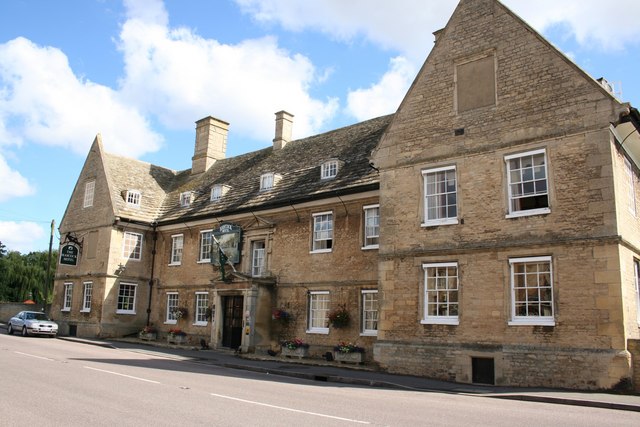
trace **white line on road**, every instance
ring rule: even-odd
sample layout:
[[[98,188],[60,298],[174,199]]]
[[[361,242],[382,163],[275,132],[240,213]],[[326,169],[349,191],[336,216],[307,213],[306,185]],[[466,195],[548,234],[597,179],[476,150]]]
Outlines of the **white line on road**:
[[[88,369],[97,371],[111,374],[121,376],[128,378],[157,384],[160,384],[160,382],[146,379],[138,377],[128,375],[115,372],[86,366],[83,366]]]
[[[34,355],[17,351],[13,351],[16,353],[22,355],[27,356],[44,360],[52,361],[56,361],[55,360],[50,358],[39,356]]]
[[[218,397],[231,400],[262,406],[278,409],[311,415],[328,418],[345,421],[363,424],[370,424],[370,422],[358,420],[323,414],[301,410],[279,406],[269,404],[265,403],[247,400],[219,394],[211,393],[212,396]]]

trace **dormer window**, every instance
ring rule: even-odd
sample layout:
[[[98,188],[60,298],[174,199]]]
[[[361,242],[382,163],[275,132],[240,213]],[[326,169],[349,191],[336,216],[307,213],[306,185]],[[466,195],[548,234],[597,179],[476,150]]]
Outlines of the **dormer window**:
[[[190,206],[192,202],[193,194],[192,192],[184,192],[180,194],[180,206],[182,207],[186,207]]]
[[[226,194],[230,187],[225,185],[217,184],[211,188],[211,194],[210,199],[211,201],[215,201],[219,200]]]
[[[339,167],[338,166],[338,161],[334,159],[335,160],[331,160],[327,161],[321,165],[321,179],[328,179],[336,177],[338,172]]]
[[[260,191],[266,191],[274,187],[282,178],[280,175],[272,173],[266,173],[261,175],[260,180]]]
[[[139,207],[141,203],[141,192],[137,190],[128,190],[126,194],[126,201],[127,205],[135,207]]]

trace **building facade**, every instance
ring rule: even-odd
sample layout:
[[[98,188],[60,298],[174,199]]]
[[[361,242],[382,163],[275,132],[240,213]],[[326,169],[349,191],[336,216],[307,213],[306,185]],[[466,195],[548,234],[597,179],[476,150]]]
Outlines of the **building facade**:
[[[591,78],[505,7],[493,0],[462,0],[445,29],[439,32],[433,49],[390,124],[372,158],[381,175],[380,203],[381,209],[379,283],[382,300],[379,336],[375,346],[375,359],[388,370],[462,382],[580,388],[610,388],[629,377],[631,356],[626,341],[639,338],[637,279],[639,223],[636,210],[638,191],[638,168],[616,137],[616,126],[630,114],[630,106],[619,102],[601,83]]]
[[[99,135],[91,148],[59,229],[64,245],[78,249],[77,262],[57,266],[52,312],[65,334],[108,338],[136,333],[149,324],[163,337],[176,329],[186,332],[188,342],[251,352],[279,351],[281,341],[299,338],[310,345],[311,356],[321,357],[342,341],[363,346],[366,359],[389,371],[461,382],[594,389],[615,387],[632,378],[640,334],[640,223],[637,210],[640,146],[638,110],[616,99],[605,82],[591,78],[497,0],[462,0],[444,29],[436,33],[436,43],[396,113],[300,140],[291,141],[292,114],[277,112],[273,147],[230,158],[225,157],[229,124],[209,116],[197,122],[192,169],[176,171],[105,153]],[[347,322],[334,321],[336,314],[349,317]]]

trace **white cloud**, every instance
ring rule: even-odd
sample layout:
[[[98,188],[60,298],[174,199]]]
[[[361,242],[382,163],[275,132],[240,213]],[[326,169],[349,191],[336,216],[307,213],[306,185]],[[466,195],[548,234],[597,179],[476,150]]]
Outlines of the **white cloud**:
[[[579,44],[586,49],[613,50],[620,50],[638,45],[640,37],[640,25],[638,25],[638,16],[640,16],[640,0],[620,0],[611,5],[598,0],[539,0],[532,2],[509,0],[504,3],[537,30],[542,32],[555,25],[563,25],[569,37],[574,37]]]
[[[394,112],[398,107],[416,74],[417,70],[405,57],[397,57],[390,60],[390,68],[382,77],[379,82],[366,89],[359,89],[352,91],[348,94],[347,107],[347,111],[360,121]]]
[[[315,132],[337,112],[337,103],[335,99],[318,100],[309,95],[310,87],[325,76],[317,74],[313,64],[304,55],[292,54],[280,48],[275,38],[267,37],[247,40],[235,45],[222,44],[214,40],[204,39],[186,28],[170,29],[163,23],[135,16],[136,10],[131,9],[127,12],[130,19],[123,24],[119,43],[125,59],[125,75],[121,81],[122,93],[132,103],[136,103],[148,114],[156,116],[165,125],[172,128],[192,127],[196,119],[211,115],[231,123],[232,132],[269,142],[274,131],[274,113],[283,109],[295,115],[293,131],[295,136],[303,136]]]
[[[36,223],[27,222],[0,221],[0,241],[5,245],[7,250],[12,251],[18,251],[24,254],[36,250],[44,250],[44,248],[36,249],[34,242],[41,240],[46,236],[45,228]]]
[[[158,149],[162,138],[152,131],[144,117],[134,108],[122,102],[118,93],[111,89],[76,77],[70,67],[64,53],[55,48],[38,46],[24,38],[17,38],[0,45],[0,133],[0,146],[28,142],[63,147],[84,155],[97,133],[102,133],[103,139],[109,151],[135,156]]]
[[[308,0],[303,2],[296,0],[235,0],[244,13],[251,15],[257,21],[268,23],[276,23],[291,31],[300,31],[312,29],[339,40],[348,42],[361,36],[385,49],[392,49],[413,61],[423,61],[433,44],[432,32],[443,27],[457,4],[457,0],[441,0],[426,2],[417,2],[413,0],[397,0],[393,1],[381,0]]]
[[[0,203],[15,197],[26,196],[33,194],[35,191],[26,178],[16,171],[11,169],[4,157],[0,153],[0,182],[3,183],[0,187]]]

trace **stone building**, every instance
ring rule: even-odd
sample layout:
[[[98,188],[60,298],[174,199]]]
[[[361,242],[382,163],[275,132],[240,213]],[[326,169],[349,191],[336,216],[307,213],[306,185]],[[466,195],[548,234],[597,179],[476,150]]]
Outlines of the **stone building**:
[[[310,344],[311,356],[320,357],[341,341],[352,341],[365,348],[366,359],[390,371],[461,382],[597,389],[628,383],[640,358],[640,296],[640,223],[637,210],[640,144],[638,111],[615,98],[605,80],[594,80],[497,0],[461,0],[445,28],[435,33],[436,43],[396,113],[291,142],[292,114],[277,112],[273,147],[230,158],[225,156],[229,124],[209,116],[197,122],[192,168],[176,171],[105,153],[98,135],[88,155],[60,227],[64,245],[78,251],[78,263],[60,263],[57,270],[52,315],[61,322],[62,334],[102,337],[134,334],[151,323],[162,337],[177,327],[185,332],[190,342],[260,352],[277,349],[281,340],[299,338]],[[345,328],[329,322],[329,315],[340,309],[351,317]]]
[[[369,156],[392,117],[386,116],[300,140],[291,141],[292,115],[283,111],[276,114],[276,133],[272,147],[232,158],[225,158],[228,124],[210,116],[197,122],[195,147],[191,170],[177,172],[104,152],[99,136],[92,146],[60,227],[61,235],[81,248],[77,265],[60,264],[57,270],[53,311],[59,319],[65,334],[107,337],[134,334],[150,323],[163,335],[178,327],[192,344],[203,339],[213,347],[241,348],[243,352],[277,349],[281,340],[299,338],[312,345],[312,355],[325,354],[341,341],[351,341],[369,349],[369,358],[377,327],[378,172],[369,165]],[[349,313],[350,323],[341,329],[328,324],[328,313],[342,309]],[[229,261],[221,263],[218,244]]]
[[[507,8],[495,0],[462,0],[444,29],[436,33],[435,45],[393,118],[372,158],[380,173],[381,217],[379,259],[380,323],[374,358],[388,370],[460,382],[581,388],[609,388],[630,377],[631,355],[627,350],[628,340],[640,338],[638,303],[638,260],[640,256],[640,223],[638,219],[638,153],[638,112],[617,100],[604,83],[591,78]]]

